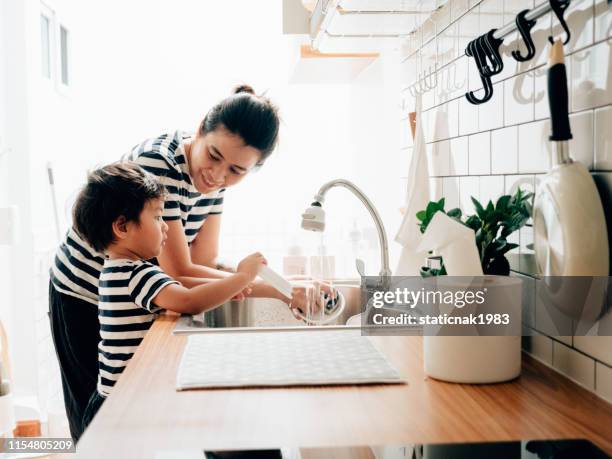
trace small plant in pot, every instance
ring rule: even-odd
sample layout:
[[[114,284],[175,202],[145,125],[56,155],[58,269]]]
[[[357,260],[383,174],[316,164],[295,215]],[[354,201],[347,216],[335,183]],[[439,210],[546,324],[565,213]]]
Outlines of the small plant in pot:
[[[494,205],[491,200],[484,206],[473,197],[471,198],[476,211],[475,215],[466,216],[464,221],[461,209],[455,208],[445,211],[445,198],[429,202],[426,209],[420,211],[415,215],[419,221],[420,230],[423,234],[436,212],[441,212],[475,231],[475,241],[479,254],[484,274],[499,275],[510,275],[510,266],[505,254],[519,245],[506,241],[510,235],[524,226],[531,216],[531,199],[534,193],[524,192],[518,189],[514,195],[502,195]],[[447,275],[442,259],[442,265],[438,268],[421,267],[421,275],[425,277]]]

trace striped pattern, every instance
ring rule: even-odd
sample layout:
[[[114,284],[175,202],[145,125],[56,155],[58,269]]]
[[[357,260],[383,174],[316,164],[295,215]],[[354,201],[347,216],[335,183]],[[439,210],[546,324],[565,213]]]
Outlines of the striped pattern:
[[[104,262],[104,255],[96,251],[71,228],[67,233],[66,238],[57,250],[54,262],[51,268],[50,277],[55,289],[61,292],[84,300],[94,305],[98,304],[98,281]]]
[[[97,390],[103,397],[108,396],[119,377],[124,370],[160,310],[153,301],[160,290],[171,284],[178,284],[158,267],[148,262],[122,259],[110,260],[105,261],[99,280],[99,302],[98,311],[101,341],[98,345],[99,372]]]
[[[146,170],[159,178],[166,188],[168,193],[165,202],[163,217],[166,221],[176,220],[180,219],[183,225],[188,243],[193,241],[207,216],[221,213],[225,188],[202,196],[192,184],[182,142],[187,139],[179,130],[173,134],[166,134],[156,138],[148,140],[136,146],[126,158],[139,164]]]
[[[166,186],[168,193],[165,202],[163,217],[166,221],[177,220],[181,221],[188,244],[192,243],[208,215],[222,214],[224,189],[203,195],[196,190],[191,181],[184,151],[184,140],[190,138],[179,131],[170,134],[164,134],[158,137],[146,140],[133,148],[123,159],[138,162],[145,170],[156,176]],[[50,274],[53,285],[60,292],[77,297],[96,305],[98,301],[98,281],[104,260],[104,255],[97,252],[71,228],[58,250]]]

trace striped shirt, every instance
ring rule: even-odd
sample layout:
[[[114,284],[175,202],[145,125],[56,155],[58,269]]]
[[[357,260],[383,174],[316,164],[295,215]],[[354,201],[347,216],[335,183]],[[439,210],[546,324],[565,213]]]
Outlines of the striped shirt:
[[[109,394],[161,309],[155,305],[153,301],[157,294],[166,286],[178,283],[163,272],[158,266],[145,261],[121,259],[106,259],[99,280],[99,299],[98,312],[101,340],[98,345],[98,363],[99,371],[97,389],[100,394],[106,398]]]
[[[158,137],[146,140],[133,148],[123,159],[135,162],[154,175],[165,185],[168,193],[165,200],[163,216],[165,221],[180,220],[184,229],[184,233],[188,244],[193,242],[208,215],[222,214],[224,188],[204,195],[198,192],[192,184],[184,149],[184,141],[189,138],[180,131],[169,134],[164,134]],[[71,228],[57,251],[51,270],[51,280],[56,290],[94,304],[98,303],[98,280],[105,256],[96,251]]]

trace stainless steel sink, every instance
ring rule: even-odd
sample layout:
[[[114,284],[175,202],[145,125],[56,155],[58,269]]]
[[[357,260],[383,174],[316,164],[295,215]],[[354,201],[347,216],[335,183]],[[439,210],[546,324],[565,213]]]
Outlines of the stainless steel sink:
[[[267,298],[252,298],[242,301],[233,301],[227,302],[212,310],[195,316],[185,315],[178,320],[173,333],[178,334],[186,334],[206,332],[253,331],[285,331],[294,329],[307,330],[360,328],[357,326],[347,326],[346,323],[349,318],[361,312],[361,292],[358,281],[333,282],[333,286],[342,292],[346,301],[345,309],[335,321],[327,325],[319,326],[308,326],[303,322],[295,318],[286,304],[279,300]]]

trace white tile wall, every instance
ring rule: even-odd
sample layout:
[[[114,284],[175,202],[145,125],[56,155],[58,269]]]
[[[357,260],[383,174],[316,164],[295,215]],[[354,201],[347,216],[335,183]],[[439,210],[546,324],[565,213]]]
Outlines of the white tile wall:
[[[495,204],[497,200],[500,196],[504,194],[504,176],[484,176],[480,177],[479,190],[479,200],[484,206],[490,200]]]
[[[474,133],[478,131],[478,106],[470,104],[464,97],[459,99],[459,135],[466,135]]]
[[[596,378],[595,385],[596,393],[601,397],[612,403],[612,368],[605,366],[600,363],[596,363]]]
[[[595,362],[590,358],[582,354],[560,342],[553,341],[553,366],[560,371],[583,386],[591,390],[595,390]]]
[[[479,112],[479,129],[480,131],[493,129],[502,127],[504,124],[504,95],[503,90],[504,86],[503,83],[493,84],[494,90],[492,98],[488,102],[478,106]]]
[[[518,129],[515,125],[507,128],[496,130],[491,133],[491,173],[496,174],[516,174],[518,171]]]
[[[491,157],[490,146],[491,148],[490,132],[485,132],[469,136],[469,175],[482,175],[491,173]]]
[[[595,29],[594,38],[596,42],[608,38],[612,35],[612,16],[610,13],[608,4],[607,0],[596,0],[595,5]]]
[[[551,146],[548,138],[550,129],[548,120],[519,125],[519,139],[518,162],[519,173],[543,173],[550,170],[550,162]]]
[[[569,142],[570,154],[574,160],[579,161],[584,164],[587,168],[592,169],[594,164],[594,149],[593,145],[594,141],[594,133],[593,111],[587,111],[585,112],[577,113],[570,116],[570,121],[573,138]]]
[[[439,23],[439,28],[443,30],[438,39],[438,56],[440,65],[447,64],[457,57],[458,50],[457,45],[458,36],[457,33],[457,24],[454,24],[444,29],[445,25],[443,23]],[[443,8],[442,10],[449,11]]]
[[[444,197],[443,190],[443,179],[441,178],[431,178],[430,181],[430,195],[432,200],[436,200],[437,201],[443,197]]]
[[[446,139],[457,136],[458,130],[458,103],[455,99],[454,101],[438,106],[430,113],[431,119],[429,124],[433,131],[431,135],[432,142]]]
[[[462,137],[457,137],[450,140],[450,175],[456,176],[461,175],[468,175],[468,139],[467,135]],[[611,161],[612,159],[612,151],[611,153]]]
[[[537,120],[545,119],[550,117],[550,110],[548,102],[547,85],[547,68],[543,66],[534,70],[532,73],[534,80],[534,119]],[[569,74],[568,66],[566,64],[566,71]]]
[[[595,111],[595,169],[600,170],[612,170],[612,107],[609,106]]]
[[[464,214],[469,212],[469,214],[474,213],[474,207],[470,197],[478,198],[480,193],[479,182],[479,177],[460,177],[460,185],[459,189],[460,195],[460,207]]]
[[[460,196],[459,192],[460,182],[460,177],[444,177],[443,180],[443,194],[445,198],[445,209],[448,210],[460,207]]]
[[[523,190],[534,191],[542,175],[549,171],[551,150],[546,66],[548,51],[547,37],[552,33],[556,37],[564,36],[551,12],[539,19],[532,31],[537,55],[528,62],[518,63],[510,56],[513,49],[525,49],[517,33],[507,36],[502,47],[504,71],[494,78],[494,97],[488,102],[478,106],[469,104],[463,95],[469,89],[479,91],[482,83],[472,60],[464,55],[466,44],[481,32],[511,22],[520,10],[540,4],[542,0],[453,0],[435,13],[439,24],[450,24],[438,39],[438,60],[444,67],[439,71],[438,88],[425,98],[432,108],[423,115],[433,172],[430,181],[434,200],[445,196],[447,209],[460,205],[464,213],[474,213],[470,197],[495,200],[501,193],[512,193],[519,185]],[[572,132],[574,137],[570,143],[572,156],[594,171],[608,217],[608,222],[612,222],[612,96],[612,74],[610,63],[612,51],[612,7],[604,0],[573,0],[567,14],[573,40],[565,47]],[[572,321],[562,314],[542,307],[532,310],[532,317],[526,322],[534,334],[523,341],[526,350],[608,400],[612,400],[612,338],[570,336]],[[528,226],[508,238],[521,246],[513,251],[518,257],[518,271],[533,267],[532,256],[533,228]],[[414,63],[407,60],[402,67],[402,78],[414,78]],[[406,131],[403,135],[404,151],[413,144]],[[535,289],[524,296],[526,301],[537,302]],[[412,81],[402,81],[403,88]]]
[[[431,176],[449,176],[450,160],[450,140],[444,140],[446,141],[437,142],[427,145],[427,152],[429,168],[429,172]]]
[[[504,81],[504,117],[506,126],[532,121],[534,118],[534,86],[533,75],[530,73],[524,73]]]
[[[456,1],[449,2],[451,20],[455,21],[468,11],[469,4],[468,0],[454,0]],[[474,30],[478,30],[478,15],[472,15],[476,22]],[[460,49],[465,48],[460,41],[459,45]],[[464,20],[459,22],[460,27],[464,24]],[[466,25],[464,29],[469,29]],[[474,24],[471,25],[474,26]]]
[[[468,88],[468,81],[469,67],[471,67],[468,57],[463,54],[463,50],[457,50],[461,52],[460,57],[451,65],[452,69],[450,69],[449,86],[450,84],[452,90],[449,94],[449,97],[455,97],[461,99],[464,95]]]
[[[576,53],[571,56],[571,105],[572,111],[578,111],[612,104],[612,73],[608,69],[612,47],[611,39]]]
[[[611,367],[612,367],[612,336],[575,336],[573,343],[574,347],[582,352],[591,356]]]
[[[452,138],[458,136],[459,128],[459,101],[456,99],[449,102],[446,106],[446,110],[448,125],[448,137],[444,138]]]
[[[547,364],[552,366],[553,352],[553,341],[548,337],[544,335],[536,334],[534,335],[525,337],[528,342],[527,347],[528,351],[535,357],[539,360]]]

